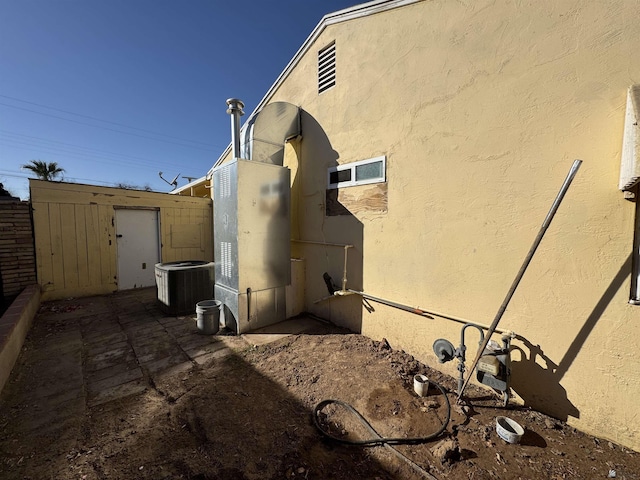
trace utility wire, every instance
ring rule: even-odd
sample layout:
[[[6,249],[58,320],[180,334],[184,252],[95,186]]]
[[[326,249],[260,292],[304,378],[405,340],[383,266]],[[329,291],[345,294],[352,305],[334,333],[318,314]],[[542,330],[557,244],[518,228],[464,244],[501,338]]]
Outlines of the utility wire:
[[[179,145],[185,147],[209,152],[211,153],[214,147],[207,149],[195,146],[147,136],[101,126],[66,118],[42,112],[0,102],[0,105],[45,116],[67,121],[73,123],[110,131],[123,134],[157,141],[165,143]]]
[[[0,94],[0,97],[36,106],[60,112],[105,123],[140,131],[173,139],[202,145],[210,147],[212,146],[208,143],[176,137],[166,134],[140,128],[120,123],[102,119],[61,109],[13,97]]]
[[[144,164],[140,163],[134,164],[125,160],[119,160],[111,158],[101,154],[80,152],[76,152],[55,146],[40,146],[27,143],[12,139],[0,139],[0,145],[32,151],[50,153],[56,155],[62,155],[74,157],[82,159],[96,159],[102,162],[128,166],[134,168],[155,168],[162,165],[173,168],[181,168],[176,164],[172,164],[165,162],[155,162],[148,164]],[[14,143],[4,143],[8,141]],[[25,148],[27,147],[36,147],[34,148]]]
[[[108,186],[116,186],[121,184],[124,182],[109,182],[102,180],[98,180],[76,177],[64,177],[63,182],[72,183],[91,182],[91,184],[100,184]],[[4,170],[0,170],[0,177],[9,177],[25,179],[30,179],[35,177],[28,174],[5,173]],[[7,172],[11,172],[13,171],[5,171]],[[160,191],[158,190],[152,190],[155,191]]]
[[[75,148],[108,155],[147,162],[147,165],[152,166],[160,163],[156,160],[119,153],[101,150],[63,142],[44,138],[11,132],[6,130],[0,129],[0,135],[6,136],[7,138],[0,138],[0,140],[4,140],[18,142],[27,142],[22,138],[12,138],[7,136],[25,137],[27,139],[34,139],[31,141],[40,142],[47,142],[61,145],[67,147]],[[181,168],[183,165],[164,163],[165,165],[175,167]],[[48,145],[44,144],[43,147],[48,148],[62,148],[55,145]],[[39,146],[41,145],[34,144],[34,146]],[[83,151],[82,154],[86,154]]]
[[[26,179],[31,178],[28,174],[22,174],[8,173],[4,173],[4,171],[0,170],[0,177],[7,176],[7,177],[20,178]]]

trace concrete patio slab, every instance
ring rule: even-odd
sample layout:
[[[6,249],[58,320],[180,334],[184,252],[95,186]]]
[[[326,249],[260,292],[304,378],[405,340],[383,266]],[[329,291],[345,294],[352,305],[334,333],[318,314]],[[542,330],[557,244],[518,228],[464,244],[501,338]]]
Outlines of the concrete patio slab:
[[[30,435],[42,435],[53,440],[63,437],[73,439],[81,438],[83,426],[93,413],[107,411],[119,400],[151,390],[173,375],[214,368],[225,357],[258,345],[263,345],[292,334],[307,332],[319,327],[320,323],[310,318],[300,317],[238,337],[223,329],[217,335],[202,335],[197,328],[195,316],[168,317],[159,308],[155,289],[142,289],[104,296],[44,303],[38,314],[10,378],[0,396],[0,427],[11,422]],[[0,449],[11,439],[0,438]]]
[[[139,367],[134,369],[128,370],[118,374],[98,380],[90,379],[87,383],[87,387],[89,395],[96,395],[100,392],[115,386],[127,383],[134,380],[138,380],[144,377],[142,370]]]
[[[113,366],[105,368],[100,370],[85,372],[85,379],[90,382],[100,381],[100,380],[121,374],[130,370],[134,370],[139,368],[139,364],[137,360],[134,359],[130,361],[125,363],[119,363]]]
[[[321,322],[309,317],[298,317],[289,319],[274,325],[269,326],[247,333],[241,335],[244,340],[249,344],[255,346],[259,346],[267,344],[286,337],[290,335],[303,333],[317,329]]]
[[[92,407],[140,393],[146,390],[148,386],[147,382],[143,379],[140,379],[110,387],[100,391],[94,396],[89,398],[87,402],[88,406]]]

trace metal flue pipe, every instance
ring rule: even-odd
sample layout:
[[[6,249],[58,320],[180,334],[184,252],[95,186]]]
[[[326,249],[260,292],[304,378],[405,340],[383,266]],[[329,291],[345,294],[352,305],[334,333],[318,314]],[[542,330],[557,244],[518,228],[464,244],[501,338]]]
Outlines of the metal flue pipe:
[[[511,299],[542,239],[567,191],[583,160],[575,160],[569,172],[540,229],[538,234],[533,243],[504,300],[497,313],[495,318],[486,334],[482,343],[479,348],[473,364],[463,385],[459,390],[457,399],[460,400],[467,385],[489,341],[504,313]]]
[[[243,109],[245,104],[240,100],[235,98],[231,98],[226,100],[228,107],[226,113],[231,116],[231,126],[232,148],[233,158],[240,158],[240,118],[244,113]]]

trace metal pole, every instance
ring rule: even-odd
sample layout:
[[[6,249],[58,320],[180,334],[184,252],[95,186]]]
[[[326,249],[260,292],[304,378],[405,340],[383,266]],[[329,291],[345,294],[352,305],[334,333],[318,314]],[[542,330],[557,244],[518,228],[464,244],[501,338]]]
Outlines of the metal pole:
[[[240,100],[235,98],[231,98],[226,101],[228,107],[227,112],[231,117],[232,152],[233,158],[240,158],[240,118],[244,113],[243,109],[245,104]]]
[[[373,296],[357,290],[348,289],[347,291],[361,296],[366,299],[370,300],[396,308],[416,314],[422,316],[432,319],[434,318],[423,310],[405,305],[381,298]]]
[[[504,313],[509,303],[531,260],[555,214],[583,160],[575,160],[566,178],[543,223],[537,236],[513,282],[488,331],[478,351],[467,378],[458,393],[458,398],[459,401],[474,371],[481,356]]]

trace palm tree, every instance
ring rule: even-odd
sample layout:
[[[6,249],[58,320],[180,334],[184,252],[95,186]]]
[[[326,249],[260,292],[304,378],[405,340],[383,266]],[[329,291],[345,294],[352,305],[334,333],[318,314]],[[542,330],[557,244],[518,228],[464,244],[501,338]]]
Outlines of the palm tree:
[[[57,162],[47,162],[39,160],[32,160],[29,164],[22,165],[22,168],[29,170],[34,173],[37,177],[39,179],[47,181],[53,181],[60,175],[64,172],[64,169],[59,167],[58,166]]]

